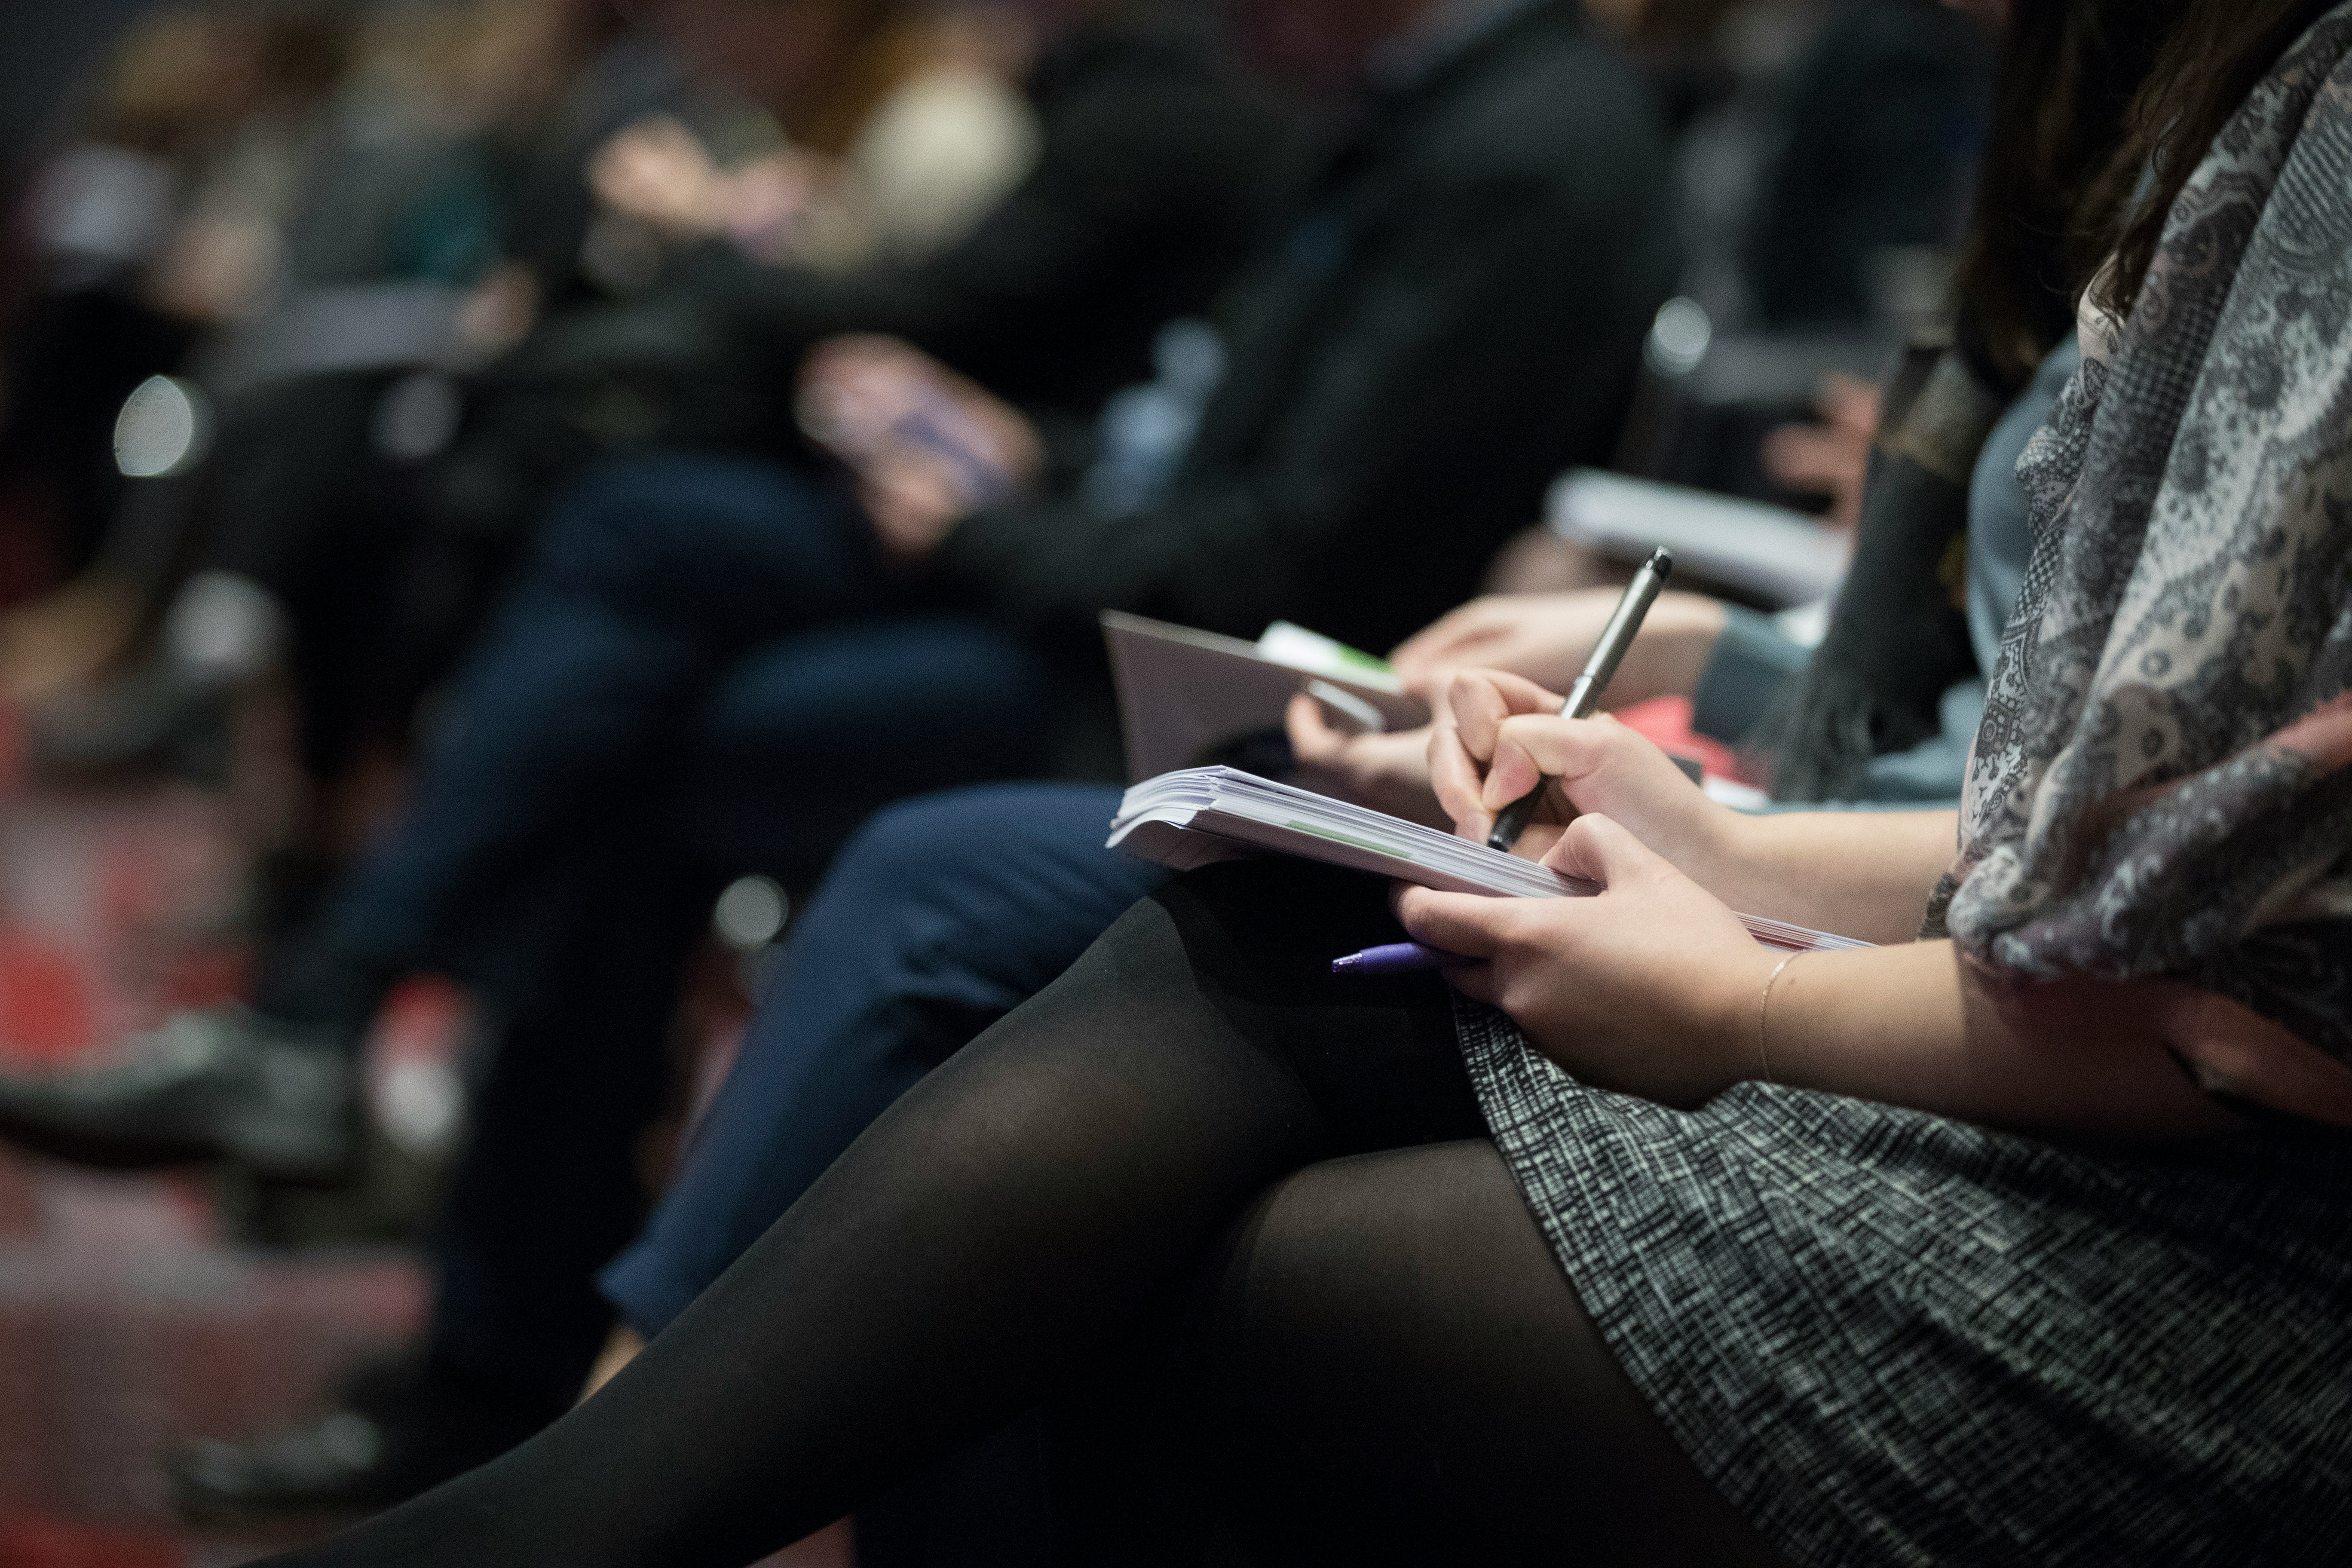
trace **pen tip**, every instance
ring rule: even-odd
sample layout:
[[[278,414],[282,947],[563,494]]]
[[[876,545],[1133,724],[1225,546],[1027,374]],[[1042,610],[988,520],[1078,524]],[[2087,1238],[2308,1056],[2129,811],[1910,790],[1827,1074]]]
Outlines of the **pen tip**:
[[[1657,547],[1646,563],[1646,568],[1657,574],[1662,579],[1670,577],[1675,568],[1675,560],[1670,551],[1663,547]]]

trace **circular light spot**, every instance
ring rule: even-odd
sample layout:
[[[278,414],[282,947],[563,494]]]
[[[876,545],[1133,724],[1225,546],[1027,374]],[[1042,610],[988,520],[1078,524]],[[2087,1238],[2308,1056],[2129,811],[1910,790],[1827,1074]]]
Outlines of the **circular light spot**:
[[[1695,371],[1708,353],[1714,331],[1710,317],[1697,302],[1684,296],[1667,301],[1658,311],[1644,352],[1651,369],[1664,376],[1678,378]]]
[[[772,943],[783,930],[791,910],[788,896],[778,883],[765,876],[752,875],[738,879],[720,894],[713,913],[714,928],[720,940],[738,952],[751,952]]]
[[[114,431],[114,452],[119,471],[127,478],[159,478],[183,471],[202,457],[209,431],[208,410],[202,392],[189,382],[158,374],[144,381],[131,393],[119,414]]]

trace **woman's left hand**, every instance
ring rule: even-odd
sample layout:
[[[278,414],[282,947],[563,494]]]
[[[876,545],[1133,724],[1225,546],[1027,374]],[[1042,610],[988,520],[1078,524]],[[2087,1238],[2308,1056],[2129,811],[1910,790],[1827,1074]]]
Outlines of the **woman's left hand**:
[[[1555,870],[1605,885],[1594,898],[1521,899],[1445,893],[1402,885],[1394,900],[1397,915],[1414,940],[1472,961],[1446,971],[1456,988],[1510,1015],[1539,1049],[1583,1082],[1679,1107],[1695,1107],[1751,1075],[1756,1066],[1756,1023],[1762,985],[1781,957],[1758,945],[1729,909],[1604,816],[1585,815],[1570,825],[1542,862]]]

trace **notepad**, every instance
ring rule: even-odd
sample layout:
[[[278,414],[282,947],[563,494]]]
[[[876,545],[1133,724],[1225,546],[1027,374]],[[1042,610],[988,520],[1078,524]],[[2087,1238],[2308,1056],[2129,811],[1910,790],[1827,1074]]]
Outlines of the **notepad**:
[[[1294,695],[1307,689],[1360,730],[1411,730],[1429,721],[1428,710],[1383,661],[1293,624],[1277,622],[1255,643],[1118,612],[1106,612],[1100,617],[1118,691],[1129,778],[1137,781],[1199,764],[1241,738],[1282,728],[1284,710]]]
[[[1126,791],[1108,846],[1178,870],[1266,853],[1284,854],[1454,892],[1526,898],[1594,896],[1600,885],[1561,875],[1539,865],[1429,827],[1225,766],[1178,770],[1149,779]],[[1744,914],[1738,917],[1759,943],[1791,952],[1869,948],[1865,942]]]

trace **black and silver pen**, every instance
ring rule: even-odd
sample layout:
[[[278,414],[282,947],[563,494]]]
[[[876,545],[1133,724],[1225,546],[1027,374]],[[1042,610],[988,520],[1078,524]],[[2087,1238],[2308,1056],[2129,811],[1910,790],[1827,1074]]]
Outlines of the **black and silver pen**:
[[[1635,574],[1560,709],[1562,718],[1580,719],[1590,716],[1639,631],[1645,617],[1674,570],[1674,560],[1668,550],[1659,547]],[[1526,795],[1506,806],[1497,816],[1487,841],[1488,847],[1508,852],[1513,849],[1531,821],[1551,780],[1545,778]]]

